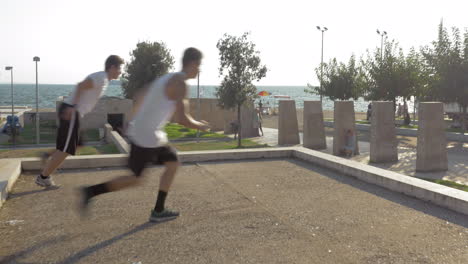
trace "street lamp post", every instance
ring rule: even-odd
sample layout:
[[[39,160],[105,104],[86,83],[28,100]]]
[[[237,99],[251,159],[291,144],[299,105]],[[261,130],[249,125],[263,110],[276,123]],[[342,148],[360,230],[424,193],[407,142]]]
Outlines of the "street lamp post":
[[[383,52],[384,36],[388,35],[387,34],[387,32],[385,31],[380,32],[378,28],[377,31],[376,29],[377,34],[381,36],[381,60],[383,60]]]
[[[321,55],[321,68],[320,85],[320,100],[322,103],[322,91],[323,73],[323,59],[324,41],[324,32],[328,30],[328,28],[327,27],[323,27],[317,26],[317,28],[322,34],[322,38]]]
[[[14,115],[14,105],[13,88],[13,66],[7,66],[6,65],[5,70],[9,71],[7,70],[11,71],[11,94],[12,112],[11,121],[12,123],[10,124],[11,126],[12,142],[14,146],[15,142],[15,130]]]
[[[376,30],[377,34],[381,36],[381,62],[380,60],[381,65],[380,68],[382,72],[383,66],[383,58],[384,42],[384,37],[387,36],[387,32],[386,31],[382,31],[382,32],[378,29]],[[380,97],[383,97],[380,99],[383,99],[384,92],[383,92],[381,87],[380,92],[381,92]]]
[[[200,72],[199,70],[197,77],[197,120],[200,120],[200,90],[199,88]],[[197,144],[199,141],[200,130],[197,130]]]
[[[38,93],[38,63],[40,60],[41,59],[37,56],[36,55],[33,59],[34,63],[35,61],[36,69],[36,144],[39,144],[40,142],[40,137],[39,126],[40,122],[39,117]]]

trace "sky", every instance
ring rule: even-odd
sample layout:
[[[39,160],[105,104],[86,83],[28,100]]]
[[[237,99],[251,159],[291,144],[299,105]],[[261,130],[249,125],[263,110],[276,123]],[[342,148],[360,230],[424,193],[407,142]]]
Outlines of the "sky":
[[[387,31],[389,39],[397,40],[405,52],[412,48],[430,44],[437,36],[437,27],[442,18],[446,27],[456,26],[464,31],[468,26],[468,0],[372,0],[283,1],[243,0],[230,1],[222,0],[98,0],[0,0],[0,83],[10,83],[10,72],[5,71],[5,66],[14,66],[14,82],[19,83],[35,83],[35,65],[32,58],[39,55],[39,83],[70,84],[77,83],[93,72],[103,70],[103,64],[108,55],[117,54],[129,62],[131,52],[139,41],[162,41],[167,45],[175,59],[175,70],[180,69],[180,61],[185,48],[192,46],[201,50],[204,54],[200,84],[217,86],[222,78],[218,76],[219,56],[216,44],[223,34],[240,35],[244,32],[250,32],[262,61],[268,68],[267,76],[256,85],[305,85],[309,83],[315,85],[319,83],[314,71],[321,61],[321,34],[315,26],[325,26],[329,29],[324,36],[324,61],[334,58],[346,62],[352,54],[360,56],[380,45],[380,37],[375,30]]]

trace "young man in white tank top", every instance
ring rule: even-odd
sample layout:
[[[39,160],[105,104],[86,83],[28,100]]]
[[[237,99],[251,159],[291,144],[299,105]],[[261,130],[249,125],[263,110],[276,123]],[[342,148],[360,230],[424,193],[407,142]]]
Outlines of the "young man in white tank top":
[[[110,80],[117,79],[121,73],[121,66],[124,62],[121,58],[115,55],[111,55],[106,59],[105,66],[105,71],[98,72],[91,74],[83,81],[78,84],[70,97],[65,100],[61,105],[58,112],[59,126],[57,130],[56,149],[50,156],[41,174],[36,177],[35,182],[38,185],[44,187],[57,187],[52,180],[50,176],[62,163],[68,155],[75,155],[76,149],[81,145],[80,132],[80,119],[86,114],[92,111],[101,96],[104,94]],[[45,154],[44,159],[47,159],[49,155]]]
[[[189,48],[184,51],[183,62],[183,67],[181,72],[167,74],[152,82],[143,96],[137,97],[134,109],[135,115],[128,127],[127,134],[131,142],[131,149],[128,164],[134,175],[130,176],[123,176],[104,183],[82,188],[82,209],[85,210],[93,197],[102,194],[119,190],[139,183],[146,163],[161,164],[165,166],[165,170],[161,176],[159,190],[155,206],[150,215],[150,221],[157,222],[176,218],[180,213],[165,208],[165,200],[180,163],[175,149],[168,145],[167,135],[164,131],[164,126],[175,112],[179,124],[195,129],[208,130],[209,126],[205,121],[195,121],[188,112],[188,102],[186,98],[188,90],[185,80],[197,77],[202,56],[201,52],[194,48]]]

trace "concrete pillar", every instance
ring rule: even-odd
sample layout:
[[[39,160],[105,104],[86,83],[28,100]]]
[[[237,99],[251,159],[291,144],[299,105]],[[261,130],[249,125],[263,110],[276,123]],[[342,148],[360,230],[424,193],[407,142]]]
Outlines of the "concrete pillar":
[[[303,146],[307,148],[319,150],[322,149],[326,149],[326,138],[325,134],[323,118],[322,103],[319,101],[304,101],[303,118]]]
[[[280,100],[279,103],[278,130],[279,128],[278,135],[278,145],[289,145],[300,144],[300,140],[299,136],[297,116],[295,104],[295,100]]]
[[[346,144],[345,139],[346,132],[349,128],[353,131],[356,139],[355,146],[355,154],[359,154],[359,150],[357,138],[357,132],[355,128],[355,122],[354,101],[335,101],[334,106],[334,126],[333,149],[333,155],[339,155]]]
[[[382,101],[378,102],[372,102],[371,128],[370,147],[370,161],[376,163],[393,162],[398,161],[397,141],[396,136],[395,121],[393,107],[393,102],[385,102]]]
[[[416,171],[422,172],[439,171],[444,171],[448,169],[448,163],[446,142],[445,127],[443,112],[443,104],[439,102],[426,102],[422,103],[419,103],[419,114],[417,148],[417,152]]]
[[[250,102],[246,102],[241,108],[241,121],[242,123],[241,128],[242,138],[255,137],[259,136],[259,130],[258,128],[254,128],[255,115],[256,111],[253,100]],[[237,115],[237,108],[236,110],[236,117]]]
[[[104,136],[106,143],[114,143],[112,142],[111,133],[113,130],[112,126],[110,124],[106,123],[104,126],[104,135],[106,136]]]

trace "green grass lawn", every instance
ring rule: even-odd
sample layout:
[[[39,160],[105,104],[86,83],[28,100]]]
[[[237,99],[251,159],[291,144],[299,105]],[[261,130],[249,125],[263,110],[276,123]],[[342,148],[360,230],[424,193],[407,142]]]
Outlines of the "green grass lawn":
[[[214,150],[237,149],[237,140],[230,140],[228,141],[218,141],[198,142],[200,143],[192,142],[181,142],[172,144],[177,150],[182,151],[193,151]],[[248,139],[242,139],[242,148],[252,148],[269,147],[265,144],[259,144]]]
[[[466,185],[456,183],[456,182],[444,180],[437,180],[425,178],[420,178],[420,179],[428,181],[446,186],[457,189],[467,192],[468,192],[468,186]]]
[[[370,124],[370,121],[364,120],[359,120],[355,122],[358,124]]]
[[[165,128],[165,130],[167,134],[169,139],[172,140],[182,138],[196,138],[197,132],[198,131],[194,129],[190,129],[178,124],[172,123],[168,123]],[[226,136],[225,135],[212,132],[204,132],[200,131],[200,138],[226,138]]]
[[[79,149],[78,148],[77,155],[89,155],[108,154],[118,154],[120,153],[117,147],[113,144],[105,144],[107,145],[93,146],[85,146]]]
[[[55,122],[51,120],[40,121],[40,143],[45,144],[51,143],[55,143],[56,139],[56,132],[57,128]],[[22,145],[23,144],[36,144],[36,132],[35,125],[33,124],[31,125],[25,125],[20,134],[16,138],[16,144]],[[85,141],[100,141],[99,134],[99,129],[89,129],[84,132],[83,136]],[[5,142],[1,145],[11,145],[11,142]]]

